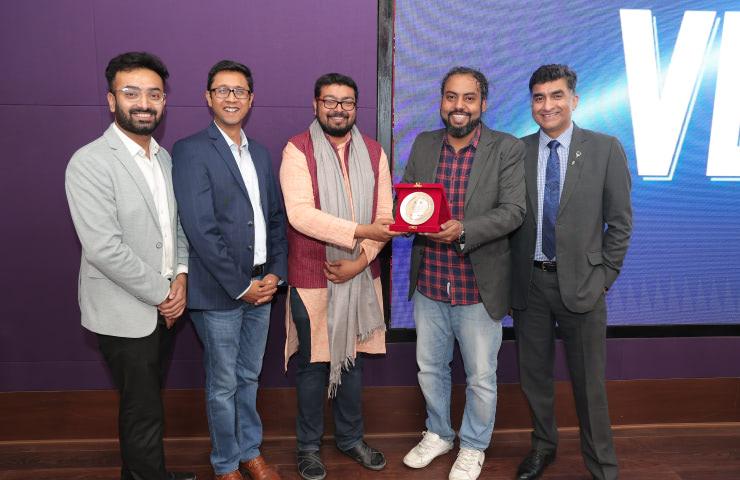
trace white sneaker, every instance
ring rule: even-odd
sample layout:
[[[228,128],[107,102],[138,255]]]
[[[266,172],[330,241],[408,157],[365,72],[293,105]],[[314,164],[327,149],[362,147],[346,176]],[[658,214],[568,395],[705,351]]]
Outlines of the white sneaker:
[[[403,458],[403,463],[407,466],[413,468],[422,468],[427,466],[435,458],[450,451],[454,443],[445,441],[438,435],[432,432],[426,431],[422,433],[423,437],[421,441]]]
[[[479,477],[485,457],[484,452],[475,449],[461,448],[459,452],[456,460],[449,474],[449,480],[475,480]]]

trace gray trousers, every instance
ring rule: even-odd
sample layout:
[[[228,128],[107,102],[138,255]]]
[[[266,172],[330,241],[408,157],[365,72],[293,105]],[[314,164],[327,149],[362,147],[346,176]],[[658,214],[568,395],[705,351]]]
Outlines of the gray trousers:
[[[544,271],[534,268],[528,294],[527,309],[514,311],[514,323],[519,360],[520,378],[522,389],[530,405],[533,425],[532,446],[536,450],[555,451],[557,447],[558,435],[554,412],[554,392],[553,373],[555,346],[555,333],[557,328],[563,341],[579,420],[581,449],[586,467],[597,480],[610,480],[618,478],[617,459],[613,444],[605,384],[606,326],[606,303],[603,295],[591,311],[584,313],[573,313],[566,308],[561,299],[556,272]]]

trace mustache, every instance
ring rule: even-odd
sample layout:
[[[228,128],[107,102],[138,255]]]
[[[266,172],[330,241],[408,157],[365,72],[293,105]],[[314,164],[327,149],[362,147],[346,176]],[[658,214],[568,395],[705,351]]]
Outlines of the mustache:
[[[145,109],[140,108],[136,109],[132,109],[129,111],[129,115],[131,115],[141,113],[145,113],[150,114],[156,116],[157,112],[153,109]]]
[[[449,117],[455,114],[460,114],[465,115],[469,117],[471,116],[471,114],[462,110],[457,110],[453,111],[452,110],[449,114],[448,112],[448,120],[449,118]]]

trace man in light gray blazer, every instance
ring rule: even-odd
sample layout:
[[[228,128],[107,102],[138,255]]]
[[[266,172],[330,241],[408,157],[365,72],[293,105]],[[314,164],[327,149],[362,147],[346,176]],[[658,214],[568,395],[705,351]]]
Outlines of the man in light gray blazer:
[[[509,310],[511,263],[508,235],[521,224],[525,211],[525,191],[523,166],[524,144],[510,135],[491,130],[481,123],[481,116],[487,107],[488,81],[481,72],[465,67],[455,67],[442,80],[440,112],[445,129],[422,133],[415,139],[402,182],[442,183],[449,203],[452,219],[444,223],[439,233],[416,235],[412,249],[409,296],[413,300],[417,337],[416,353],[419,370],[418,379],[426,401],[427,416],[426,431],[420,443],[405,456],[404,463],[411,468],[421,468],[452,448],[455,434],[450,422],[451,363],[455,339],[459,343],[467,379],[465,411],[459,433],[460,451],[449,475],[450,480],[473,480],[479,477],[493,429],[497,399],[496,373],[498,353],[502,338],[501,320]]]
[[[518,468],[517,479],[536,479],[555,457],[558,439],[554,413],[553,369],[556,325],[563,340],[579,418],[582,453],[587,467],[595,479],[617,479],[618,472],[610,425],[605,385],[606,292],[617,278],[625,256],[632,230],[631,181],[624,150],[616,138],[579,128],[572,121],[572,112],[577,106],[576,73],[565,65],[544,65],[534,72],[529,82],[532,116],[541,129],[536,133],[523,138],[526,148],[527,214],[521,227],[512,237],[513,278],[512,303],[522,388],[529,402],[533,418],[532,449]]]
[[[97,335],[100,348],[120,394],[119,419],[119,437],[122,461],[121,480],[195,479],[195,474],[166,472],[164,464],[163,441],[163,407],[160,393],[165,367],[171,348],[173,332],[171,328],[184,311],[186,294],[188,245],[179,223],[171,177],[171,161],[168,153],[150,136],[162,118],[165,105],[164,83],[169,74],[160,59],[148,53],[130,52],[113,58],[105,69],[109,88],[107,99],[115,121],[100,138],[83,147],[74,154],[66,169],[65,184],[70,211],[82,248],[79,282],[79,301],[83,326]]]

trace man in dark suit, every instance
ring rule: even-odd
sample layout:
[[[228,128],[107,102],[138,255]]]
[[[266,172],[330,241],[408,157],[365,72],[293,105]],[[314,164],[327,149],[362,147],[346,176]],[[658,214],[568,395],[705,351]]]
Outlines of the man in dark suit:
[[[563,340],[579,418],[582,453],[587,467],[595,479],[616,479],[618,474],[617,461],[613,445],[605,386],[606,293],[618,276],[628,246],[632,228],[630,192],[631,181],[624,149],[616,138],[577,127],[570,118],[578,103],[575,72],[565,65],[545,65],[535,70],[529,82],[532,116],[540,128],[539,132],[523,138],[526,148],[527,214],[521,227],[512,237],[513,278],[512,303],[522,388],[529,402],[533,419],[532,449],[518,468],[517,479],[536,479],[555,457],[558,440],[554,412],[553,361],[556,324]]]
[[[444,223],[440,233],[418,234],[413,243],[410,275],[409,298],[413,300],[417,337],[418,380],[426,401],[427,414],[426,429],[421,442],[405,456],[404,463],[411,468],[421,468],[452,448],[455,434],[450,423],[451,363],[455,339],[459,344],[467,377],[466,404],[460,432],[460,451],[449,475],[450,480],[473,480],[479,476],[493,430],[497,398],[496,375],[498,353],[502,338],[501,320],[509,309],[510,264],[509,234],[521,224],[525,210],[525,194],[523,165],[524,147],[521,141],[507,134],[490,130],[480,120],[487,107],[488,81],[481,72],[465,67],[454,67],[442,80],[440,112],[445,128],[420,134],[415,140],[402,182],[442,183],[449,203],[452,219]]]
[[[176,143],[173,150],[173,179],[183,227],[190,242],[190,282],[187,301],[191,317],[204,346],[204,365],[206,373],[206,402],[212,446],[211,461],[218,480],[241,480],[240,469],[255,480],[279,478],[276,470],[265,463],[259,449],[262,439],[262,426],[256,407],[256,395],[269,326],[271,301],[279,281],[287,276],[287,243],[285,233],[286,223],[282,200],[267,150],[255,141],[246,137],[241,126],[253,102],[253,80],[249,69],[236,61],[220,61],[209,71],[205,98],[214,115],[214,121],[208,128]]]

